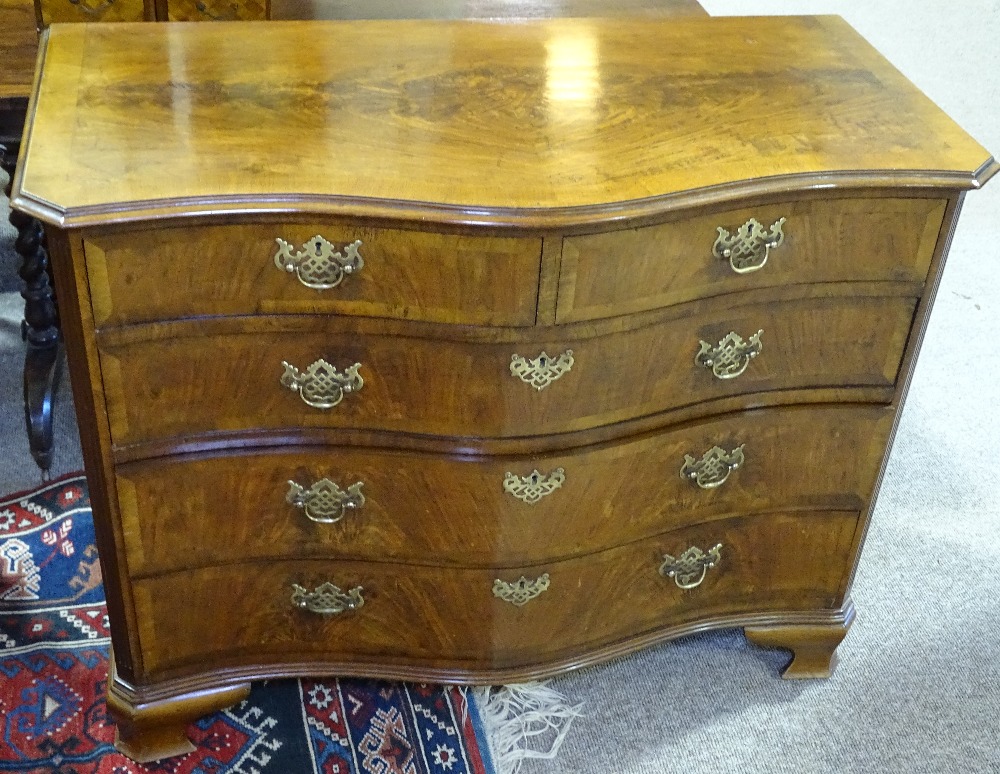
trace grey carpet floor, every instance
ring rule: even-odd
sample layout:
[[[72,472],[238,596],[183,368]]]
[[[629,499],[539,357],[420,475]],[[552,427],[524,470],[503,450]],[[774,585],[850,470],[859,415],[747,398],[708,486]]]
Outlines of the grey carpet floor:
[[[840,650],[841,664],[830,681],[783,682],[775,677],[786,658],[779,652],[756,649],[734,630],[690,637],[556,680],[552,686],[585,706],[555,761],[527,761],[523,774],[636,774],[740,772],[1000,772],[1000,600],[1000,474],[995,458],[1000,429],[1000,359],[995,356],[1000,310],[1000,179],[968,198],[908,400],[853,591],[860,615]],[[1000,1],[964,0],[960,3],[892,0],[866,4],[832,0],[702,0],[712,14],[836,13],[844,16],[908,76],[994,153],[1000,152]],[[0,307],[0,492],[10,492],[38,481],[21,431],[19,298],[3,294]],[[59,410],[57,472],[79,469],[81,462],[67,389],[62,390]],[[16,267],[7,247],[0,246],[0,268],[6,274]]]

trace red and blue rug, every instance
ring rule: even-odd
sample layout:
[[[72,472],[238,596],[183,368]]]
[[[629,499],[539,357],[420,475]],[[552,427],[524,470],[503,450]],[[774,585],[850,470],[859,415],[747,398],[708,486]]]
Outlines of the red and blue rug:
[[[358,680],[280,680],[254,685],[248,700],[234,707],[191,724],[188,734],[198,749],[188,755],[141,766],[113,750],[114,726],[105,706],[109,645],[108,622],[85,477],[73,476],[0,501],[0,771],[70,774],[343,774],[494,774],[474,700],[467,703],[455,688]]]

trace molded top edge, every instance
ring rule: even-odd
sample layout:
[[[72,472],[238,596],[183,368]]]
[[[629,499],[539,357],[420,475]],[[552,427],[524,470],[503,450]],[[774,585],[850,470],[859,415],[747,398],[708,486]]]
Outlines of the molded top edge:
[[[305,213],[519,229],[566,228],[611,223],[745,198],[823,189],[916,188],[954,190],[978,188],[997,171],[997,162],[838,17],[717,17],[674,19],[564,19],[509,23],[430,21],[224,23],[220,25],[163,24],[57,25],[45,36],[12,205],[53,225],[77,227],[163,218]]]

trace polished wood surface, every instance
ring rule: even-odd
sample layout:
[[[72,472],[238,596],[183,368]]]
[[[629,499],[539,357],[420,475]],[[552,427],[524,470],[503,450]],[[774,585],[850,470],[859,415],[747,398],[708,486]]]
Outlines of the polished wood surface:
[[[924,282],[939,232],[946,203],[943,199],[802,198],[796,200],[705,214],[638,229],[568,237],[563,241],[556,318],[558,322],[573,322],[653,309],[697,298],[762,288],[814,283],[877,281]],[[784,217],[784,242],[772,252],[763,267],[747,275],[734,272],[728,260],[712,255],[720,226],[732,234],[753,217],[767,229]]]
[[[893,417],[884,407],[836,407],[775,409],[724,416],[685,427],[595,448],[511,457],[464,457],[346,447],[294,449],[140,462],[120,467],[116,479],[131,576],[138,578],[187,568],[252,560],[269,561],[306,557],[481,567],[506,567],[579,556],[703,521],[777,510],[860,510],[869,498]],[[344,489],[360,480],[366,503],[334,524],[315,523],[285,500],[291,479],[307,487],[326,476]],[[744,444],[746,461],[722,486],[704,491],[679,475],[686,453],[697,457],[717,444],[728,450]],[[535,469],[547,476],[561,467],[566,479],[560,488],[532,504],[517,500],[502,487],[507,473],[528,477]]]
[[[296,313],[368,316],[480,325],[531,326],[535,321],[541,240],[471,236],[377,229],[340,223],[280,224],[271,225],[223,226],[193,230],[180,228],[96,235],[86,240],[85,247],[97,322],[100,327],[147,321],[201,316]],[[292,244],[296,252],[318,234],[341,249],[359,239],[364,266],[332,289],[318,290],[304,286],[295,275],[275,267],[276,237]],[[158,292],[167,285],[175,292]]]
[[[146,667],[154,677],[171,677],[184,670],[206,673],[225,665],[292,663],[298,660],[353,660],[359,669],[365,664],[406,665],[449,662],[457,669],[502,668],[518,664],[542,664],[670,623],[677,624],[699,617],[755,612],[807,610],[834,606],[846,582],[846,564],[858,521],[856,511],[816,513],[777,513],[708,522],[581,558],[497,571],[352,561],[299,561],[213,567],[136,581],[134,589]],[[324,616],[297,609],[291,602],[292,583],[311,589],[327,580],[345,589],[363,586],[364,606],[347,614]],[[696,589],[684,590],[658,572],[666,553],[675,557],[693,545],[706,550],[722,542],[722,560]],[[498,599],[491,593],[495,580],[534,579],[548,572],[550,588],[521,608]],[[227,605],[214,604],[218,589],[226,589]]]
[[[405,0],[272,0],[272,19],[481,19],[485,20],[590,17],[640,16],[706,16],[706,10],[694,0]]]
[[[893,387],[917,301],[913,297],[833,297],[740,306],[728,299],[711,300],[699,314],[687,313],[681,321],[647,325],[625,332],[579,338],[557,328],[505,343],[470,343],[445,337],[423,338],[368,320],[353,321],[327,317],[239,318],[157,324],[123,334],[153,334],[148,340],[125,340],[113,330],[101,338],[101,365],[112,437],[116,446],[245,429],[280,430],[299,427],[354,428],[452,436],[523,437],[587,429],[732,395],[745,395],[745,407],[752,407],[755,393],[837,385]],[[313,408],[280,382],[286,361],[303,370],[321,358],[342,371],[357,362],[365,385],[329,410]],[[746,338],[762,329],[763,351],[738,379],[720,380],[694,361],[701,340],[716,344],[734,330]],[[572,350],[573,369],[540,391],[510,373],[512,355],[534,358],[544,351],[553,358]]]
[[[682,203],[733,198],[754,190],[900,184],[955,188],[977,187],[997,169],[989,154],[903,78],[838,17],[754,18],[750,35],[746,19],[557,20],[507,24],[415,21],[230,23],[221,35],[217,25],[69,25],[49,31],[45,47],[46,70],[34,99],[29,155],[14,189],[14,204],[52,223],[78,224],[206,212],[314,210],[469,223],[566,224],[657,213]],[[69,120],[79,110],[88,120]]]

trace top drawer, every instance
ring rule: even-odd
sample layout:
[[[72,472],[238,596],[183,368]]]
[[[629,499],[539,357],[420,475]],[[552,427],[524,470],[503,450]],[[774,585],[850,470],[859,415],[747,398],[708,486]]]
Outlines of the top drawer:
[[[195,316],[220,315],[328,313],[465,324],[529,326],[534,324],[542,240],[499,237],[481,237],[318,224],[254,225],[162,229],[87,235],[84,244],[96,326],[101,327]],[[348,247],[356,243],[360,264]]]
[[[573,322],[626,314],[743,290],[808,283],[859,281],[892,281],[924,283],[945,212],[946,201],[934,199],[849,199],[795,201],[720,212],[643,228],[564,238],[558,295],[557,322]],[[762,226],[763,238],[749,240],[740,256],[731,259],[741,271],[734,270],[729,257],[720,257],[728,246],[715,243],[728,235],[733,239],[752,217]],[[782,219],[780,238],[771,228]],[[781,242],[772,249],[764,246],[772,240]]]

